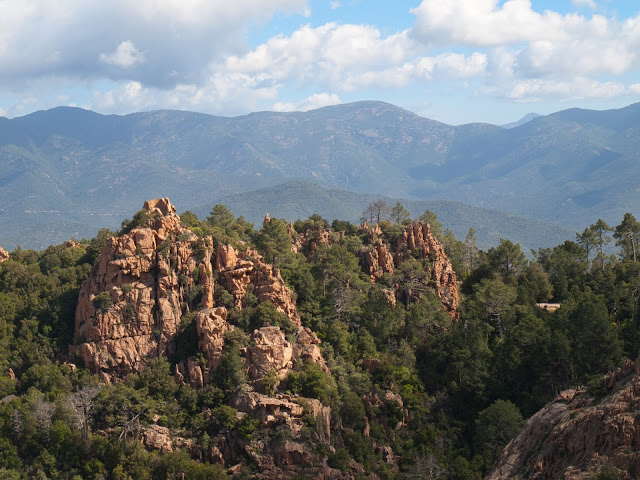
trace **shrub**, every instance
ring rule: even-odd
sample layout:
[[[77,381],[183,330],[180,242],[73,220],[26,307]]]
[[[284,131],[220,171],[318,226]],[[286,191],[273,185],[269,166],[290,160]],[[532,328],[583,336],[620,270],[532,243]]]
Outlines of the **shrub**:
[[[114,305],[109,291],[104,291],[95,296],[93,300],[93,304],[96,309],[105,312],[109,311]]]

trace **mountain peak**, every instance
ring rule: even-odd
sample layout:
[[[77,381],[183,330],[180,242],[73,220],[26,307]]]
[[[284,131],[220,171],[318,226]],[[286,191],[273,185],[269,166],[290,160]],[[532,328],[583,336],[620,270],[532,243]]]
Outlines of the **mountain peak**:
[[[502,128],[509,129],[514,128],[529,122],[530,121],[541,116],[543,116],[542,115],[532,112],[531,112],[522,117],[521,119],[515,122],[511,122],[500,126],[504,127]]]

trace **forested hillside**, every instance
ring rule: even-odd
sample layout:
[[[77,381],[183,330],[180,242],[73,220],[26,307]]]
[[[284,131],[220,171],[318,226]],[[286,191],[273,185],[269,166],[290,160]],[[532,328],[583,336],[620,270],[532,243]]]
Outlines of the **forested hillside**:
[[[203,219],[188,211],[178,216],[167,200],[146,203],[118,232],[103,230],[92,240],[72,241],[39,251],[15,249],[0,260],[0,478],[102,479],[259,478],[481,479],[490,472],[504,447],[532,415],[566,388],[584,384],[593,399],[608,393],[604,375],[627,359],[635,359],[640,345],[638,310],[640,275],[637,246],[640,225],[630,213],[612,227],[596,217],[575,240],[537,251],[530,261],[518,244],[506,239],[486,251],[479,250],[474,229],[459,239],[429,211],[414,219],[398,204],[384,220],[379,202],[364,210],[365,225],[325,220],[317,215],[291,223],[268,217],[258,229],[219,204]],[[554,313],[535,305],[543,301],[562,304]],[[627,478],[608,464],[605,473]]]

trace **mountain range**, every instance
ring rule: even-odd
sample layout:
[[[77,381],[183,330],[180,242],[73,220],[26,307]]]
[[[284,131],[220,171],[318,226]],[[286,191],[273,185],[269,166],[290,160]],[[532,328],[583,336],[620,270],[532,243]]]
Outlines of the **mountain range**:
[[[450,126],[381,102],[360,102],[304,112],[283,113],[261,112],[238,117],[221,117],[182,111],[157,111],[124,115],[103,115],[77,108],[61,107],[12,119],[0,118],[0,244],[11,248],[18,244],[38,248],[73,237],[92,236],[100,226],[115,227],[123,217],[131,216],[145,199],[167,196],[182,209],[194,209],[226,200],[238,202],[235,210],[257,194],[253,190],[273,188],[286,182],[310,182],[318,188],[400,199],[404,202],[447,200],[537,220],[569,235],[600,218],[615,225],[626,211],[637,212],[640,206],[639,187],[640,165],[635,156],[640,142],[640,103],[619,110],[597,111],[573,109],[534,118],[512,129],[486,124]],[[254,206],[257,216],[280,207],[274,203]],[[541,240],[529,237],[531,247],[542,246]],[[315,211],[328,218],[338,214],[327,211]]]

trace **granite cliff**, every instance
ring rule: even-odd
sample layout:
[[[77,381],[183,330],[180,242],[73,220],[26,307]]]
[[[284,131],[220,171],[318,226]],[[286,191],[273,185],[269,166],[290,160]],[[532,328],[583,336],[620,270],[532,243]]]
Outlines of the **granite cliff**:
[[[193,311],[199,348],[205,355],[207,365],[197,365],[191,358],[177,365],[178,378],[201,387],[219,364],[224,344],[224,333],[234,327],[227,322],[227,308],[214,306],[214,291],[216,279],[233,295],[235,306],[240,310],[249,286],[259,302],[271,302],[277,310],[289,318],[297,331],[295,347],[289,345],[283,352],[284,334],[279,327],[262,327],[251,334],[254,346],[246,352],[247,369],[252,379],[259,380],[263,374],[275,367],[283,377],[296,359],[311,359],[327,369],[317,344],[321,343],[312,331],[302,327],[292,292],[285,284],[278,270],[265,262],[257,251],[250,249],[238,253],[231,245],[218,244],[215,252],[212,237],[198,238],[181,223],[174,207],[167,198],[146,202],[143,209],[146,223],[108,240],[88,279],[82,286],[76,311],[73,354],[81,357],[85,365],[108,381],[142,370],[155,357],[172,355],[175,341],[182,319]]]
[[[530,418],[517,437],[507,445],[487,480],[528,479],[548,479],[583,480],[595,478],[597,474],[607,471],[614,475],[605,478],[634,479],[640,477],[640,412],[638,408],[640,401],[640,362],[627,361],[622,367],[604,377],[603,388],[607,393],[603,398],[594,398],[583,388],[570,389],[562,392],[551,402]]]

